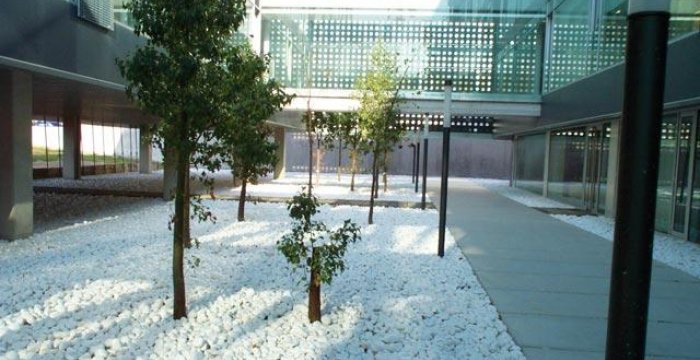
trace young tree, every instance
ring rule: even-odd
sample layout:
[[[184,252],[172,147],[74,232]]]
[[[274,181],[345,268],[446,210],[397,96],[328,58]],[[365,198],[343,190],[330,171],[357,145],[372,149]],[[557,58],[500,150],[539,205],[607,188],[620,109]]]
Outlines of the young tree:
[[[350,190],[355,191],[355,177],[358,170],[358,162],[362,153],[362,146],[364,142],[360,128],[358,113],[352,112],[347,113],[340,113],[338,116],[338,134],[339,140],[343,142],[344,148],[348,149],[351,162],[350,168],[351,176]]]
[[[187,316],[183,260],[184,248],[185,222],[189,222],[185,208],[189,206],[189,199],[185,198],[191,155],[207,144],[213,121],[219,117],[226,104],[221,85],[226,76],[221,62],[229,47],[230,39],[236,28],[242,23],[246,9],[244,0],[221,1],[217,0],[133,0],[126,6],[135,20],[134,32],[138,35],[144,35],[145,44],[125,59],[116,60],[121,72],[127,82],[127,95],[144,110],[162,119],[155,136],[160,144],[166,142],[176,150],[175,164],[177,176],[173,222],[173,262],[174,318],[178,319]],[[200,212],[198,217],[206,216],[207,212]]]
[[[387,51],[382,44],[378,42],[373,49],[370,59],[370,69],[364,76],[359,79],[357,86],[357,94],[360,104],[358,111],[362,136],[367,140],[368,148],[372,155],[372,182],[368,220],[369,225],[373,223],[374,199],[378,191],[378,175],[380,166],[384,166],[382,161],[384,154],[388,153],[400,138],[400,130],[397,123],[398,117],[397,107],[399,99],[398,93],[400,82],[396,57]]]
[[[342,226],[335,230],[331,230],[322,222],[316,221],[311,218],[319,212],[317,198],[302,191],[287,204],[290,216],[294,221],[294,226],[291,233],[287,234],[277,242],[278,249],[295,268],[301,268],[310,274],[308,289],[308,316],[310,322],[321,321],[321,301],[320,296],[321,284],[330,284],[334,276],[345,270],[345,264],[343,258],[349,243],[353,243],[360,239],[360,228],[349,220],[345,220]]]
[[[282,85],[276,81],[265,78],[269,61],[268,57],[261,57],[255,54],[247,43],[238,45],[238,50],[233,52],[228,64],[228,73],[232,78],[222,86],[229,86],[228,99],[231,105],[231,111],[221,118],[214,134],[220,150],[219,156],[230,165],[237,178],[241,180],[241,186],[237,219],[244,222],[247,184],[271,172],[277,159],[275,152],[278,145],[270,140],[271,130],[265,123],[274,113],[281,110],[283,106],[291,101],[292,97],[285,94],[282,89]]]

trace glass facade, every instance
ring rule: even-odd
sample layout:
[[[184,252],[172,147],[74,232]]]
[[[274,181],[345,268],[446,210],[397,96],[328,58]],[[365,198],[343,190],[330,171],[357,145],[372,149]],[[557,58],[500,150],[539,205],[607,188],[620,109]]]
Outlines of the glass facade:
[[[669,232],[671,228],[673,209],[673,198],[679,140],[679,131],[677,118],[677,114],[663,116],[662,123],[662,133],[659,157],[659,163],[656,200],[656,211],[655,226],[659,231]]]
[[[550,26],[549,50],[545,60],[546,70],[543,91],[548,92],[618,63],[624,61],[627,30],[626,20],[628,4],[628,0],[559,0],[550,2],[552,11],[547,15]],[[700,0],[671,0],[671,17],[669,33],[669,41],[700,29]]]
[[[453,79],[455,93],[516,94],[540,94],[552,91],[624,60],[628,0],[526,0],[443,2],[438,1],[408,2],[402,7],[390,2],[369,6],[359,3],[347,8],[323,7],[323,1],[299,0],[292,6],[278,3],[263,8],[261,34],[249,34],[249,24],[244,23],[239,31],[263,42],[263,51],[271,55],[271,75],[287,87],[298,88],[353,90],[358,77],[366,71],[370,53],[375,44],[381,43],[398,56],[405,80],[403,90],[419,92],[440,92],[445,79]],[[700,29],[700,0],[671,0],[670,40]],[[123,6],[130,0],[113,0],[115,20],[133,27],[133,19]]]
[[[691,201],[689,213],[688,240],[700,243],[700,135],[700,122],[696,121],[696,135],[693,147],[694,157],[692,175]],[[696,112],[695,114],[689,112],[689,116],[695,115],[696,119],[700,116],[700,112]]]
[[[544,165],[546,142],[546,134],[537,134],[526,136],[518,137],[514,144],[515,150],[515,178],[514,186],[529,191],[539,194],[543,194],[544,184]]]
[[[561,202],[575,206],[596,214],[605,214],[606,208],[608,163],[610,152],[610,143],[611,123],[606,123],[558,130],[550,132],[550,141],[547,188],[547,196]]]
[[[586,149],[586,127],[579,127],[565,130],[551,132],[550,139],[547,191],[548,196],[562,202],[571,204],[579,207],[583,205],[584,181],[584,168]]]
[[[88,175],[136,171],[138,167],[139,157],[139,129],[101,121],[97,123],[81,123],[80,161],[82,175]],[[34,178],[61,177],[63,164],[63,121],[61,117],[51,116],[45,116],[32,121],[32,150],[33,170]],[[161,164],[157,163],[152,164],[155,168],[159,168]]]
[[[606,123],[602,125],[601,137],[597,146],[599,146],[599,155],[597,156],[599,164],[597,184],[593,185],[597,188],[596,201],[596,205],[595,209],[598,214],[605,214],[607,201],[608,170],[610,159],[610,152],[611,132],[612,128],[611,123]]]

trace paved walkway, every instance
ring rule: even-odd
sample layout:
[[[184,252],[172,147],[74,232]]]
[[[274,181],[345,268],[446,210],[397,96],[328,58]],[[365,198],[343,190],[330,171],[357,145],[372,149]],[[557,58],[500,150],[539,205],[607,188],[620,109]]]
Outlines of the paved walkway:
[[[498,310],[515,340],[523,349],[528,359],[604,359],[610,266],[612,250],[611,242],[572,226],[478,186],[453,180],[450,184],[448,207],[448,226]],[[652,293],[648,331],[647,359],[700,359],[700,280],[655,261],[653,269]],[[433,191],[433,200],[440,200]]]

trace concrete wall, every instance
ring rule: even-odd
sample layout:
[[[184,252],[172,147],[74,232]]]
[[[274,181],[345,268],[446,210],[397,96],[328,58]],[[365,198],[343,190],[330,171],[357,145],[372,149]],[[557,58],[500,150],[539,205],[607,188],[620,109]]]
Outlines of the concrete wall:
[[[143,39],[138,38],[131,30],[119,24],[115,25],[114,31],[108,31],[77,18],[75,6],[69,2],[60,0],[1,0],[0,5],[0,55],[28,62],[75,73],[94,78],[117,83],[124,83],[115,64],[115,58],[124,56],[139,44],[143,43]]]
[[[542,117],[537,126],[549,126],[574,120],[584,119],[615,114],[622,111],[623,101],[624,73],[624,65],[620,64],[554,91],[543,96],[542,111]],[[700,33],[695,33],[669,44],[665,91],[665,104],[695,98],[697,103],[700,103],[700,53]]]
[[[512,150],[512,142],[508,140],[497,140],[489,138],[465,137],[461,135],[453,135],[451,140],[450,171],[451,176],[508,179],[511,172]],[[286,171],[291,172],[303,172],[308,171],[308,141],[304,133],[288,131],[286,135]],[[413,150],[405,142],[402,148],[396,148],[391,157],[390,174],[411,175]],[[441,171],[442,155],[442,138],[438,138],[429,140],[429,153],[428,176],[439,176]],[[338,158],[337,150],[325,153],[323,172],[335,172],[337,168]],[[371,165],[371,156],[367,155],[362,161],[364,172],[369,172]],[[347,155],[347,150],[343,150],[342,166],[349,167],[350,161]],[[421,147],[421,158],[424,151]]]

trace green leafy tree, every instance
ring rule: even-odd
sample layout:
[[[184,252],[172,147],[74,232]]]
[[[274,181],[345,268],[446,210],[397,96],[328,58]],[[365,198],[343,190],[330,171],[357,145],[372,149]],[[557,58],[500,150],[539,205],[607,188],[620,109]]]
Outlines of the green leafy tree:
[[[398,68],[396,56],[388,52],[382,44],[378,43],[374,47],[370,57],[370,70],[358,80],[356,94],[360,103],[358,111],[359,123],[363,138],[367,140],[367,149],[372,155],[372,182],[368,220],[369,224],[373,224],[374,200],[378,192],[378,175],[380,167],[386,169],[387,155],[401,138],[401,131],[398,125],[398,110],[400,78],[398,74]]]
[[[173,216],[173,262],[174,318],[178,319],[187,316],[184,270],[183,264],[186,226],[189,222],[186,209],[190,206],[186,193],[191,157],[196,152],[209,153],[207,146],[213,133],[212,126],[215,121],[227,108],[226,95],[221,85],[227,77],[223,62],[230,47],[230,39],[236,28],[242,23],[246,9],[244,0],[133,0],[127,6],[135,21],[134,32],[138,35],[143,35],[146,43],[124,59],[117,60],[118,65],[127,82],[127,95],[145,111],[162,119],[154,135],[160,144],[166,143],[175,149],[175,163],[177,178],[175,197],[175,212]],[[198,156],[196,160],[209,167],[215,167],[208,157]],[[196,216],[207,217],[210,213],[200,211]]]
[[[313,220],[313,216],[319,212],[317,198],[303,191],[297,195],[288,203],[289,213],[294,222],[293,230],[277,242],[278,249],[295,269],[302,268],[305,274],[310,273],[308,288],[308,316],[310,322],[321,321],[321,284],[331,284],[333,277],[345,270],[344,256],[349,244],[360,240],[360,228],[349,220],[345,220],[342,226],[334,230],[330,230],[323,222]]]
[[[222,161],[228,163],[241,183],[237,220],[244,222],[247,185],[272,171],[277,158],[276,153],[277,145],[270,140],[271,130],[265,123],[274,113],[280,111],[284,105],[289,103],[293,97],[285,94],[279,82],[266,78],[269,58],[255,54],[246,42],[236,46],[227,62],[230,79],[221,86],[228,86],[228,98],[231,111],[222,116],[214,134]]]

